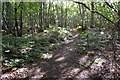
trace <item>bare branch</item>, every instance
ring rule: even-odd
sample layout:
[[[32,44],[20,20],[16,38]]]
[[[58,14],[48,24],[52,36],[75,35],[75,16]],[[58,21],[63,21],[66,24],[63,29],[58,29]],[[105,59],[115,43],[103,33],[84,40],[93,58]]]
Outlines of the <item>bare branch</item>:
[[[88,6],[85,6],[87,5],[81,2],[73,1],[74,2],[78,4],[81,4],[89,10],[90,12],[98,14],[104,18],[108,21],[114,24],[115,26],[116,24],[115,23],[105,16],[97,11],[95,11],[91,10]]]
[[[114,24],[115,24],[115,23],[102,14],[97,11],[92,11],[90,12],[96,13],[103,17],[104,18],[108,21]]]
[[[85,7],[89,10],[91,9],[83,3],[81,2],[73,1],[73,2],[84,5],[84,7]]]
[[[113,9],[114,9],[114,11],[118,13],[118,11],[111,5],[105,0],[104,0],[107,6]]]

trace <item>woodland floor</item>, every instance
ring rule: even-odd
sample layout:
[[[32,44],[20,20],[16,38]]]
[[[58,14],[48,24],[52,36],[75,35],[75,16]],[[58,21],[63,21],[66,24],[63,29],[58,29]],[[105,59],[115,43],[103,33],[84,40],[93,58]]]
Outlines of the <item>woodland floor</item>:
[[[46,60],[41,59],[27,65],[26,68],[21,68],[21,73],[25,78],[25,80],[110,80],[113,76],[110,74],[109,69],[111,68],[107,67],[110,65],[110,60],[109,62],[103,54],[105,52],[102,50],[97,50],[96,49],[95,54],[93,54],[79,53],[79,47],[76,45],[75,44],[78,40],[80,37],[78,32],[74,31],[74,35],[72,39],[70,40],[59,49],[54,50],[52,51],[52,55],[53,55],[51,59],[44,59]],[[120,53],[120,48],[117,49],[118,53]],[[106,55],[109,53],[111,53],[113,52],[109,50]],[[120,59],[118,59],[118,64],[119,63]],[[120,57],[120,55],[119,54],[118,58]],[[119,73],[118,75],[120,76]]]

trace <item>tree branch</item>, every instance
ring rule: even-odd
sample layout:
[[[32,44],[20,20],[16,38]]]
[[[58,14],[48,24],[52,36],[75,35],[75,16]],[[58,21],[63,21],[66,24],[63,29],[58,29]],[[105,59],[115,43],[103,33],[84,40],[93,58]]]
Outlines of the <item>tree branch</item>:
[[[74,3],[81,4],[89,10],[90,12],[99,14],[101,16],[107,20],[108,21],[115,25],[117,25],[115,23],[105,16],[97,11],[95,11],[91,10],[88,6],[85,6],[87,5],[81,2],[73,1]]]
[[[91,9],[83,3],[82,2],[72,1],[75,3],[81,4],[89,10]]]
[[[119,12],[111,5],[105,0],[104,0],[107,6],[113,9],[115,9],[113,10],[117,13]]]
[[[103,17],[104,18],[108,21],[114,24],[115,24],[115,23],[102,14],[97,11],[92,11],[90,12],[96,13]]]

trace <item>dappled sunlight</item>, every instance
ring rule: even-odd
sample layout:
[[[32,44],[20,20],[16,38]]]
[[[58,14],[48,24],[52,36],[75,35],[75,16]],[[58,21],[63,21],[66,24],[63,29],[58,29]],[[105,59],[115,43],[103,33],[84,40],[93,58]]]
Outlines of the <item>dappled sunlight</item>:
[[[74,68],[70,70],[69,70],[66,72],[68,76],[68,78],[74,77],[80,70],[80,68]]]
[[[87,55],[84,56],[80,58],[78,59],[80,60],[78,60],[80,64],[85,64],[87,61],[89,56]]]
[[[65,69],[62,70],[61,78],[73,78],[76,74],[77,76],[77,73],[81,70],[79,68],[75,68],[71,66],[72,67],[69,67]]]
[[[65,47],[61,48],[60,52],[57,53],[55,52],[54,58],[63,57],[68,57],[69,55],[68,56],[69,52],[74,53],[74,51],[77,49],[70,46],[67,46],[64,48]],[[62,51],[62,52],[61,53],[61,51]],[[65,54],[62,54],[63,53]],[[60,55],[61,54],[63,55]]]
[[[107,62],[106,59],[98,58],[96,58],[94,62],[90,67],[92,68],[90,69],[97,67],[101,67],[101,69],[106,62]]]
[[[79,36],[79,32],[78,34],[74,35],[73,38],[73,39]]]
[[[68,44],[74,41],[75,38],[79,36],[79,34],[77,34],[72,37],[74,38],[70,40],[66,40],[65,43],[66,44]]]
[[[1,60],[1,69],[2,73],[0,76],[0,80],[112,80],[116,80],[120,79],[120,24],[120,11],[118,7],[120,3],[112,0],[107,1],[103,0],[103,2],[97,3],[91,0],[87,3],[88,0],[77,1],[67,0],[68,1],[60,0],[62,1],[57,0],[53,1],[49,0],[43,0],[39,2],[28,2],[32,0],[28,0],[27,2],[17,2],[14,0],[6,2],[3,1],[1,12],[3,17],[1,22],[2,26],[1,30],[2,34],[1,43],[0,41],[2,55]]]
[[[79,72],[77,76],[74,77],[77,78],[78,78],[82,80],[83,78],[83,80],[87,79],[85,80],[89,79],[90,72],[87,70],[83,70],[80,74]]]
[[[52,58],[53,54],[45,53],[47,54],[42,54],[42,57],[40,57],[44,59],[48,59]]]
[[[0,78],[1,79],[6,79],[10,77],[10,79],[18,78],[22,79],[20,78],[24,78],[28,76],[28,68],[21,68],[17,70],[7,74],[2,75]]]
[[[34,63],[30,66],[37,66],[39,64],[36,63]]]
[[[55,61],[62,61],[66,58],[65,57],[62,57],[55,59]]]
[[[43,75],[36,75],[32,77],[30,78],[32,79],[39,79],[43,77]]]
[[[65,70],[65,68],[68,64],[65,62],[66,63],[62,63],[58,66],[63,70],[62,74]]]
[[[21,49],[21,53],[25,54],[31,51],[33,48],[29,47],[28,47],[24,49]]]
[[[36,67],[32,69],[34,70],[30,72],[33,72],[29,74],[33,74],[34,72],[34,75],[32,75],[31,79],[39,79],[43,77],[46,73],[47,72],[43,72],[42,73],[41,68]]]

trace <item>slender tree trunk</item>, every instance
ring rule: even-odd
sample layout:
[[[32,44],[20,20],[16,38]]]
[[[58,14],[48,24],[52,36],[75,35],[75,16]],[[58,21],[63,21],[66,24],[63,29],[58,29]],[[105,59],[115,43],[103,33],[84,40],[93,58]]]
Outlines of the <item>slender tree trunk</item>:
[[[39,20],[40,32],[44,31],[43,30],[43,13],[42,15],[43,11],[42,5],[43,6],[42,4],[44,3],[40,2],[40,9],[39,16]]]
[[[23,8],[22,6],[23,2],[20,2],[20,9],[21,7],[20,14],[20,32],[19,36],[22,36],[23,32],[23,18],[22,20],[23,16],[22,14]]]
[[[31,11],[29,14],[29,31],[30,33],[34,33],[34,28],[33,30],[34,25],[33,27],[34,19],[34,15]],[[32,8],[32,5],[31,2],[29,7]]]
[[[82,15],[81,8],[80,4],[78,4],[79,8],[79,12],[81,17],[80,17],[79,21],[79,25],[81,25],[82,21],[81,23],[82,17],[81,19]]]
[[[59,18],[58,7],[59,6],[55,5],[56,11],[56,26],[59,26]]]
[[[64,26],[63,21],[64,23],[63,19],[64,21],[63,17],[63,13],[64,15],[63,10],[63,6],[61,6],[61,21],[60,19],[61,26],[62,28]],[[63,5],[62,1],[61,4],[62,5]]]
[[[49,29],[50,21],[50,12],[51,4],[49,0],[49,2],[48,13],[48,21],[47,22],[48,26],[47,26]]]
[[[67,2],[66,0],[66,5],[65,16],[65,22],[64,26],[67,27]]]
[[[44,1],[43,4],[43,28],[42,26],[44,32],[44,28],[45,30],[47,23],[46,25],[47,21],[47,17],[48,19],[47,15],[46,10],[47,12],[47,5]]]
[[[11,11],[10,10],[12,10],[12,6],[11,5],[10,2],[6,2],[6,7],[7,7],[7,10],[5,11],[6,12],[6,16],[7,18],[5,19],[5,17],[3,16],[3,20],[6,25],[10,33],[12,33],[15,36],[15,27],[13,27],[11,20],[8,19],[11,16]],[[5,13],[2,14],[5,15]],[[12,28],[11,27],[12,26]],[[13,28],[13,30],[12,29]],[[14,31],[14,32],[13,32]]]
[[[19,33],[18,25],[17,18],[17,4],[15,2],[15,9],[14,7],[15,15],[15,21],[16,33],[15,31],[16,37],[17,37]]]
[[[84,28],[84,20],[85,10],[83,4],[82,6],[82,28]]]
[[[91,12],[91,28],[95,27],[94,26],[94,14],[95,13]],[[91,10],[94,11],[94,2],[91,2]]]
[[[9,25],[5,23],[5,19],[6,20],[4,16],[5,16],[5,12],[4,14],[5,8],[4,10],[5,3],[2,3],[2,12],[1,10],[2,14],[2,19],[3,21],[2,26],[2,30],[6,30],[4,31],[12,33],[9,31],[9,30],[7,25]],[[5,24],[6,24],[6,25],[5,26]],[[6,28],[6,26],[7,26],[7,27]]]

